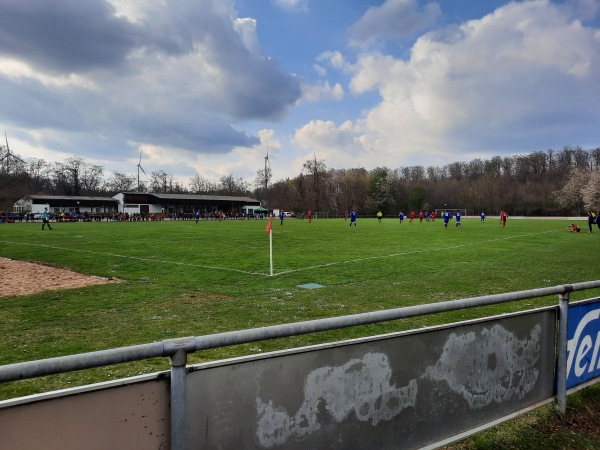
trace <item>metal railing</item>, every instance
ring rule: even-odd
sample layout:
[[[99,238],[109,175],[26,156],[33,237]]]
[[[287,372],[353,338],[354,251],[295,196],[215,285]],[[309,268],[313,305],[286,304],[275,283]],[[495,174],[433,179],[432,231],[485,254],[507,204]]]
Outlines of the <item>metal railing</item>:
[[[568,304],[570,292],[600,288],[600,280],[592,281],[500,294],[463,299],[343,316],[207,335],[164,340],[157,342],[27,362],[16,363],[0,366],[0,383],[110,365],[161,357],[169,357],[171,365],[171,449],[177,450],[184,449],[186,394],[186,374],[187,354],[202,350],[331,330],[463,309],[555,295],[559,296],[559,323],[557,386],[557,406],[562,413],[566,410],[567,327]]]

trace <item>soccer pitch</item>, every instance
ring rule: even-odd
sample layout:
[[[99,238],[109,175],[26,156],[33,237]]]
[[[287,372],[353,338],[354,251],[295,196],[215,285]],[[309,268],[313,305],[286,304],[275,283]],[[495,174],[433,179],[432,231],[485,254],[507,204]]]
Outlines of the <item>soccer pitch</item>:
[[[264,231],[267,220],[184,221],[108,223],[57,223],[51,231],[41,231],[41,224],[8,224],[0,226],[0,257],[47,263],[90,275],[119,278],[121,283],[39,293],[34,295],[0,298],[2,364],[151,342],[171,338],[199,335],[471,297],[599,279],[595,260],[600,244],[600,232],[596,228],[592,234],[566,232],[567,220],[510,220],[503,229],[498,220],[462,219],[462,228],[456,228],[453,220],[445,230],[442,221],[415,223],[359,218],[356,229],[342,219],[299,220],[273,221],[273,276],[269,276],[269,235]],[[553,297],[444,314],[201,352],[189,356],[190,363],[212,359],[413,328],[557,303]],[[0,385],[0,398],[164,369],[169,364],[166,359],[131,364]],[[586,298],[598,292],[575,293],[571,298]]]

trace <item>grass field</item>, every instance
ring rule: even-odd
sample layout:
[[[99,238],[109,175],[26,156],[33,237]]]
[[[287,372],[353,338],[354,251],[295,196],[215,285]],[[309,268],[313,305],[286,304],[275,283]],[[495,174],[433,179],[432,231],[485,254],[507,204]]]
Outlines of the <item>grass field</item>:
[[[45,358],[156,341],[169,338],[199,335],[485,295],[598,279],[599,274],[595,259],[600,245],[600,233],[569,233],[565,229],[567,222],[556,220],[510,220],[504,229],[497,220],[463,219],[463,227],[456,229],[453,221],[446,231],[441,221],[419,224],[391,220],[359,219],[358,227],[350,229],[343,219],[305,221],[296,219],[273,223],[274,276],[269,276],[269,237],[264,231],[266,221],[187,221],[119,223],[57,223],[51,231],[41,231],[41,224],[9,224],[0,226],[0,257],[47,263],[88,274],[122,279],[123,283],[0,298],[0,364]],[[552,297],[435,315],[201,352],[189,356],[190,363],[347,338],[414,328],[557,303],[557,298]],[[167,369],[169,360],[165,358],[0,385],[0,399],[92,382]],[[574,299],[599,295],[599,291],[573,294]],[[298,285],[317,282],[322,288],[306,290]]]

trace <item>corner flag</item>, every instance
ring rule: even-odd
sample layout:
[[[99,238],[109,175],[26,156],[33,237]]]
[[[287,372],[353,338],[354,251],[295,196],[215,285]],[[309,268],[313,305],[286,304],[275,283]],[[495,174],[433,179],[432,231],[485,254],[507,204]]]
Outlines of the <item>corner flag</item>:
[[[270,233],[272,229],[272,217],[271,217],[268,222],[267,227],[266,225],[265,231],[266,233]]]
[[[271,216],[270,218],[264,232],[268,233],[269,237],[269,242],[270,252],[269,250],[270,256],[270,276],[273,276],[273,257],[272,236],[272,222],[273,218]]]

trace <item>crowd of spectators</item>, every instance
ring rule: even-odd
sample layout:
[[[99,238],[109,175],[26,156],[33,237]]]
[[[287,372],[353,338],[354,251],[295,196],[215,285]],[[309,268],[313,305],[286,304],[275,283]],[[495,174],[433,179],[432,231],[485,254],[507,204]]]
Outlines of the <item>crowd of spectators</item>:
[[[262,219],[266,215],[250,215],[238,213],[230,213],[222,211],[210,212],[189,212],[167,213],[120,213],[111,211],[103,213],[84,212],[80,213],[70,212],[49,212],[50,221],[61,222],[76,222],[81,221],[85,222],[116,221],[162,221],[166,219],[171,220],[229,220]],[[19,213],[4,211],[0,211],[0,223],[31,222],[41,222],[41,214],[37,213]]]
[[[33,220],[33,213],[17,213],[5,211],[0,211],[0,223],[11,223],[27,221]]]

